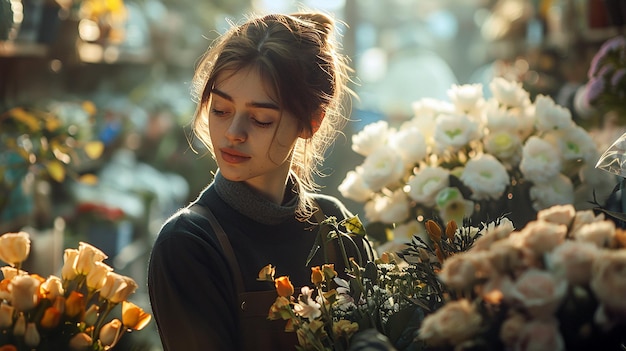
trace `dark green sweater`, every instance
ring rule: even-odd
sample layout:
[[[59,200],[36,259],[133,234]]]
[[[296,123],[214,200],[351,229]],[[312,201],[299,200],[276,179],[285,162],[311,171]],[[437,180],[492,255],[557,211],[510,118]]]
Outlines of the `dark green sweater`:
[[[237,296],[227,261],[207,219],[186,208],[179,211],[164,224],[154,244],[149,265],[148,284],[152,309],[163,345],[164,350],[237,350],[241,341],[238,328]],[[296,186],[291,182],[287,192],[285,204],[281,206],[270,202],[243,183],[228,181],[218,173],[213,183],[203,191],[195,202],[210,209],[223,227],[229,238],[242,273],[246,291],[274,290],[273,283],[256,281],[260,269],[269,263],[276,267],[276,277],[287,275],[295,286],[310,286],[311,266],[323,264],[322,253],[318,253],[308,267],[304,264],[317,236],[317,228],[310,223],[296,220],[295,213],[298,199]],[[322,195],[313,195],[326,216],[335,216],[340,220],[350,215],[346,208],[335,198]],[[371,258],[372,253],[364,249],[364,259]],[[342,264],[336,263],[337,272],[341,272]]]

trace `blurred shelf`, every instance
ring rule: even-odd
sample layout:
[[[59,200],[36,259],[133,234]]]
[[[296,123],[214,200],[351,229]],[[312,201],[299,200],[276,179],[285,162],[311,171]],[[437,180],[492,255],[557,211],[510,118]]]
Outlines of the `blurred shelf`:
[[[48,54],[49,46],[44,44],[36,43],[21,42],[7,41],[0,41],[0,57],[44,57]]]

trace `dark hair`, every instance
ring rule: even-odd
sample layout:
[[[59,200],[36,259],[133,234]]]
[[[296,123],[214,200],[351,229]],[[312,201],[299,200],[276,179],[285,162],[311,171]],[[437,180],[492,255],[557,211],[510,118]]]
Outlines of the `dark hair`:
[[[342,108],[346,92],[352,93],[347,87],[349,70],[346,57],[338,53],[338,46],[334,36],[335,22],[329,17],[320,13],[299,13],[290,15],[274,14],[250,19],[238,26],[234,26],[226,33],[217,39],[204,55],[197,68],[192,87],[198,106],[193,123],[194,132],[212,153],[206,114],[211,92],[219,74],[226,71],[235,72],[245,68],[256,68],[276,96],[282,109],[288,111],[298,119],[301,127],[312,134],[311,138],[299,139],[295,147],[291,169],[307,192],[318,188],[312,176],[319,173],[318,167],[323,161],[325,152],[346,120]],[[313,117],[325,113],[320,126],[314,126]]]

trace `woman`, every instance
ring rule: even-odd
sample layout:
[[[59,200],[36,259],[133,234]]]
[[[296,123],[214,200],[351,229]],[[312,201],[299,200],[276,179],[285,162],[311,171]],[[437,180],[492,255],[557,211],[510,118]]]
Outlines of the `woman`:
[[[341,112],[342,100],[347,91],[347,65],[344,57],[339,54],[332,36],[334,23],[331,18],[319,13],[290,15],[272,15],[251,19],[220,37],[200,62],[193,85],[199,101],[194,122],[194,132],[210,150],[219,167],[212,182],[190,206],[178,212],[165,223],[154,245],[150,261],[148,281],[151,302],[164,350],[293,350],[298,342],[295,333],[285,333],[285,321],[267,321],[269,308],[277,296],[272,282],[257,281],[260,269],[269,264],[276,266],[276,276],[288,276],[295,287],[310,285],[311,266],[323,264],[323,255],[317,254],[307,267],[306,260],[319,234],[315,224],[328,215],[341,219],[351,215],[336,198],[314,193],[316,186],[313,177],[323,158],[324,152],[345,119]],[[348,254],[357,258],[359,249],[364,260],[373,258],[367,242],[359,241]],[[336,272],[343,272],[341,262],[336,262]]]

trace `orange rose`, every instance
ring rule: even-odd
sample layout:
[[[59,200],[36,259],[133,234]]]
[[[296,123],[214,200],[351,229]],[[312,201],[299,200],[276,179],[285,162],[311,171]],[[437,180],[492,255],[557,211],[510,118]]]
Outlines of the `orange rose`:
[[[0,351],[18,351],[18,349],[13,345],[2,345],[4,346],[0,346]]]
[[[84,310],[84,295],[73,290],[68,297],[65,302],[65,314],[72,318],[79,316]]]
[[[287,276],[282,276],[276,279],[275,280],[275,284],[276,290],[279,296],[286,297],[288,297],[294,294],[294,288],[292,284]]]
[[[48,307],[44,312],[44,313],[41,319],[40,323],[43,328],[47,328],[50,329],[56,327],[59,323],[61,319],[61,313],[57,308],[53,307]]]
[[[311,267],[312,272],[311,275],[311,282],[315,285],[317,285],[324,281],[324,277],[321,270],[319,266],[314,266],[316,267]]]

